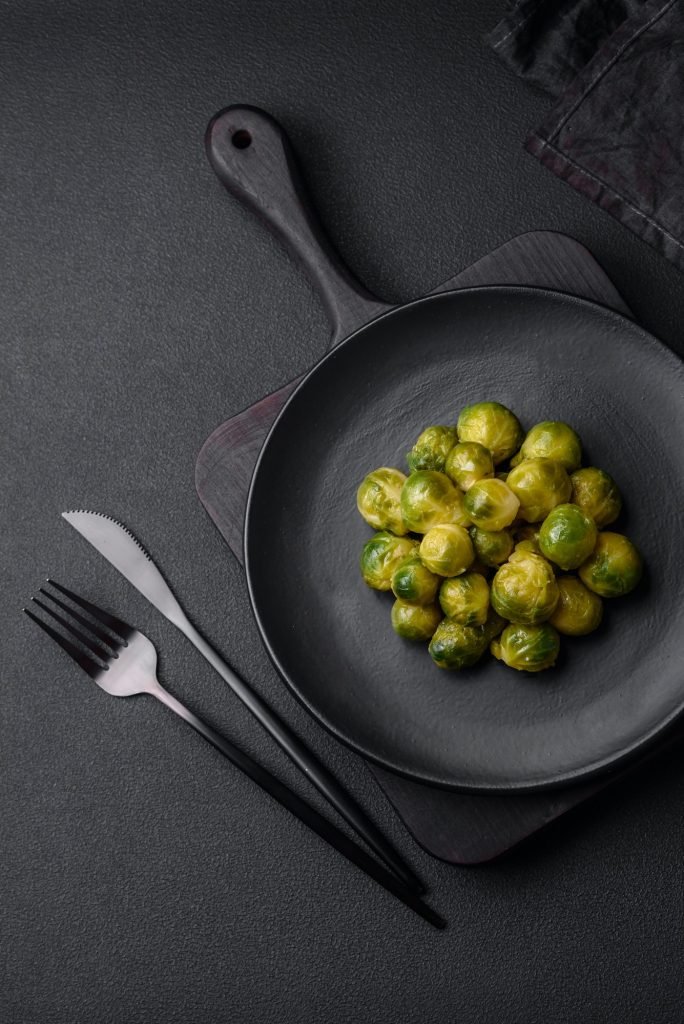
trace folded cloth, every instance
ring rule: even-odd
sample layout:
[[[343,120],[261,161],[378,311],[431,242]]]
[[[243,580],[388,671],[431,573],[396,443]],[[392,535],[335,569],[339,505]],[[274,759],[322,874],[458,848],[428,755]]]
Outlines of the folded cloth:
[[[495,50],[517,73],[560,98],[543,124],[526,139],[525,147],[547,167],[608,212],[684,270],[684,5],[678,0],[525,0],[515,6],[488,39]]]

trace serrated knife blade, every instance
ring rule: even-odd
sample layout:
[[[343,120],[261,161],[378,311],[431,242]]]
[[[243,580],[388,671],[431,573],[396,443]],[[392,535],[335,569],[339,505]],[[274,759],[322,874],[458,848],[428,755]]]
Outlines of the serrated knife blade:
[[[104,514],[83,510],[74,510],[61,513],[63,517],[87,540],[142,594],[165,616],[183,631],[186,624],[191,625],[162,575],[141,544],[127,528],[111,517]]]

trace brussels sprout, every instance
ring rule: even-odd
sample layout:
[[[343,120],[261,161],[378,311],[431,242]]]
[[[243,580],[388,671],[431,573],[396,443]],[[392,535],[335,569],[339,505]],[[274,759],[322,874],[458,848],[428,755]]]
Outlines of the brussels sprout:
[[[487,619],[483,627],[483,632],[486,638],[487,644],[501,633],[508,623],[504,618],[500,616],[490,607]]]
[[[537,672],[552,667],[557,659],[560,647],[560,639],[556,630],[548,622],[540,625],[531,625],[511,624],[503,632],[499,638],[492,641],[491,651],[494,656],[510,667],[520,671]]]
[[[433,527],[440,524],[451,523],[464,526],[469,524],[463,508],[463,497],[446,475],[436,471],[417,471],[408,477],[401,490],[401,514],[407,529],[417,533],[425,533]]]
[[[534,523],[542,521],[554,507],[569,500],[572,488],[570,478],[561,464],[553,460],[540,458],[523,461],[509,473],[506,484],[520,501],[519,516],[528,523]]]
[[[394,571],[401,562],[411,555],[417,555],[419,546],[416,540],[405,537],[397,537],[387,531],[377,533],[367,541],[362,550],[360,564],[362,575],[368,586],[374,589],[384,591],[390,590],[392,578]]]
[[[513,528],[513,536],[517,544],[523,541],[529,541],[538,544],[539,534],[539,525],[535,524],[521,524]]]
[[[422,470],[444,471],[446,458],[449,452],[457,442],[457,433],[455,427],[438,426],[431,426],[422,431],[412,449],[407,455],[407,461],[411,472]]]
[[[490,599],[494,609],[498,614],[512,622],[533,625],[550,618],[554,611],[559,598],[559,593],[552,567],[544,558],[534,553],[525,551],[514,551],[508,562],[499,568],[492,582]]]
[[[455,670],[471,666],[478,661],[487,648],[489,641],[485,626],[466,626],[446,617],[436,629],[429,645],[429,653],[438,667]]]
[[[554,421],[545,421],[531,428],[526,436],[519,453],[510,462],[514,466],[527,459],[546,458],[558,461],[569,473],[579,468],[582,456],[580,439],[574,430],[566,423]]]
[[[445,471],[452,481],[464,491],[468,490],[474,483],[481,479],[493,476],[494,468],[491,454],[487,448],[476,442],[461,442],[453,446],[447,457],[445,465]]]
[[[422,561],[426,568],[440,576],[449,577],[460,575],[470,566],[474,559],[474,553],[472,543],[467,532],[463,527],[453,524],[443,524],[434,527],[427,532],[420,543],[419,553]]]
[[[391,614],[392,627],[398,635],[408,640],[417,641],[423,641],[430,640],[442,619],[441,611],[436,604],[418,605],[397,598],[392,607]]]
[[[591,517],[599,528],[605,527],[611,523],[619,516],[622,506],[622,499],[618,488],[611,476],[603,470],[593,467],[588,467],[579,470],[571,475],[572,491],[571,501],[579,506],[585,513]]]
[[[418,555],[413,555],[399,563],[392,576],[391,588],[396,597],[404,601],[422,605],[426,605],[434,602],[442,579],[428,570]]]
[[[407,479],[405,475],[395,468],[382,467],[367,475],[359,487],[357,493],[357,506],[360,513],[369,525],[380,530],[389,530],[398,536],[408,533],[408,528],[403,521],[400,504],[400,498],[403,486]]]
[[[489,605],[489,587],[485,577],[476,573],[468,572],[458,577],[444,580],[439,590],[439,602],[444,614],[454,621],[461,625],[470,626],[483,626],[487,620]]]
[[[603,612],[603,604],[600,597],[586,588],[579,580],[571,576],[562,576],[557,579],[559,591],[559,600],[555,611],[549,621],[559,633],[567,635],[576,636],[585,635],[595,630],[601,623]]]
[[[481,480],[471,486],[464,496],[464,508],[470,520],[477,526],[486,531],[500,531],[513,522],[518,513],[520,502],[504,481],[493,478]]]
[[[512,456],[519,448],[524,435],[519,422],[513,413],[499,402],[482,402],[465,407],[460,413],[457,425],[458,439],[462,442],[478,442],[490,451],[495,465]]]
[[[469,530],[477,558],[486,566],[495,567],[505,562],[513,550],[514,546],[513,537],[509,530],[490,531],[474,526]]]
[[[551,511],[542,524],[539,534],[539,546],[543,555],[566,571],[577,568],[588,558],[595,546],[598,533],[594,520],[589,517],[575,504],[561,504]]]
[[[636,548],[625,536],[610,532],[599,533],[594,551],[578,571],[582,581],[588,588],[602,597],[608,598],[622,596],[630,592],[640,581],[643,570],[642,558]]]

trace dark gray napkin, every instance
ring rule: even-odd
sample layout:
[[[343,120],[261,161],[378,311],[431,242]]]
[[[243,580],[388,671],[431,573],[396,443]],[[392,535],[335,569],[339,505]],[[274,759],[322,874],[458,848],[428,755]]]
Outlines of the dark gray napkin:
[[[684,271],[684,9],[680,0],[524,0],[514,6],[488,39],[493,48],[515,72],[558,98],[545,122],[526,139],[526,148],[546,166],[615,217]]]

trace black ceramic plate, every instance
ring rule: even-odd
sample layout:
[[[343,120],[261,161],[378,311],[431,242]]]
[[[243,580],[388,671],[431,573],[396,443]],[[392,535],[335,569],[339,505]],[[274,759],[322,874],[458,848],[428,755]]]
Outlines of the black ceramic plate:
[[[468,790],[530,790],[586,777],[633,754],[660,733],[684,707],[682,566],[684,550],[681,509],[684,450],[684,368],[675,355],[629,320],[586,301],[536,289],[500,287],[458,291],[417,301],[379,318],[332,351],[301,383],[273,427],[255,470],[247,513],[245,553],[251,600],[269,653],[292,690],[325,726],[356,750],[391,769],[436,784]],[[453,423],[464,404],[492,398],[512,407],[526,427],[546,418],[567,420],[578,429],[585,447],[585,463],[604,467],[618,480],[627,508],[614,528],[628,533],[642,551],[649,571],[633,595],[607,603],[604,626],[591,637],[565,641],[557,668],[534,677],[514,672],[488,656],[475,668],[454,674],[434,667],[425,647],[400,640],[390,628],[391,597],[367,589],[357,568],[361,547],[371,532],[354,507],[357,485],[368,471],[382,465],[405,467],[405,454],[422,428],[433,423]]]

